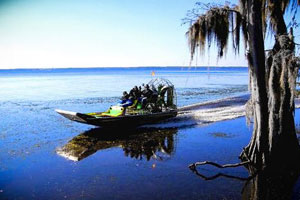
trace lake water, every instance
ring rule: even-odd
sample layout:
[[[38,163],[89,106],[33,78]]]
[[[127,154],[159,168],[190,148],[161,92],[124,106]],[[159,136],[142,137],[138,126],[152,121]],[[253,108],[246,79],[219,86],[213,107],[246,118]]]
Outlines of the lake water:
[[[120,127],[116,127],[111,130],[105,130],[67,120],[53,111],[57,108],[67,110],[82,112],[89,112],[105,110],[109,106],[116,103],[124,90],[130,90],[133,86],[149,82],[152,78],[161,77],[170,80],[175,86],[177,93],[177,101],[179,106],[245,94],[247,93],[248,73],[247,68],[183,68],[179,67],[165,68],[121,68],[73,69],[21,70],[0,70],[0,179],[0,199],[187,199],[241,199],[245,182],[222,177],[211,181],[206,181],[190,171],[187,165],[199,160],[210,160],[221,163],[232,163],[239,162],[238,156],[242,148],[248,143],[251,136],[251,128],[247,127],[244,118],[221,122],[203,126],[176,126],[169,128],[152,127],[133,130],[124,130]],[[247,169],[241,168],[220,170],[213,167],[206,166],[199,169],[207,176],[212,176],[220,172],[239,177],[248,177]],[[62,155],[66,152],[73,157],[69,160]],[[156,72],[155,77],[151,76],[152,71]]]
[[[159,77],[168,79],[174,84],[177,91],[179,106],[219,98],[226,96],[236,95],[247,91],[248,76],[248,72],[247,68],[182,68],[179,67],[159,68],[150,67],[152,68],[123,68],[69,69],[23,70],[0,70],[0,79],[1,83],[0,88],[1,93],[0,102],[7,101],[22,102],[45,101],[60,101],[73,100],[89,102],[98,101],[100,106],[109,103],[113,103],[118,100],[124,90],[130,90],[133,86],[148,82],[153,78]],[[154,70],[155,76],[150,76]]]

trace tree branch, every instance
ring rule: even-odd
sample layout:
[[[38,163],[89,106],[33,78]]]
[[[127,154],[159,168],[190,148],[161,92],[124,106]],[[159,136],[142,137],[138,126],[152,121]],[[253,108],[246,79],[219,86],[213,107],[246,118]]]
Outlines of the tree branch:
[[[202,174],[198,172],[199,171],[195,169],[195,170],[192,171],[198,176],[207,181],[213,180],[219,178],[219,177],[223,177],[237,180],[242,181],[247,181],[253,178],[253,176],[245,177],[247,178],[236,176],[230,175],[222,173],[219,173],[215,175],[211,176],[209,176],[209,177]]]
[[[201,162],[197,162],[190,165],[189,164],[189,168],[193,170],[194,168],[195,170],[196,166],[203,165],[212,165],[218,168],[231,168],[236,167],[243,166],[250,163],[250,161],[246,161],[238,163],[233,164],[229,164],[221,165],[217,163],[209,161],[205,161]]]

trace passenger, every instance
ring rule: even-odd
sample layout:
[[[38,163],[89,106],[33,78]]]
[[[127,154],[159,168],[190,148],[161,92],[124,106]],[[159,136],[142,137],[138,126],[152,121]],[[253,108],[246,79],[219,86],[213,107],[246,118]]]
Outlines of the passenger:
[[[130,96],[125,90],[123,93],[123,96],[122,96],[118,105],[123,107],[127,107],[132,105],[133,103],[132,97],[130,97]]]
[[[130,96],[135,98],[136,96],[136,88],[134,87],[130,90],[129,94]]]
[[[141,95],[141,91],[137,86],[133,87],[135,88],[135,96],[137,100],[140,99]]]
[[[153,92],[150,88],[148,84],[146,84],[145,88],[146,89],[142,91],[142,93],[145,97],[150,98],[151,98],[151,97],[153,93]]]
[[[151,102],[156,103],[158,99],[158,92],[154,85],[151,86],[152,93]]]
[[[123,96],[121,97],[120,104],[124,104],[129,98],[129,94],[125,91],[123,92]]]
[[[124,103],[119,106],[121,106],[125,108],[134,104],[133,103],[134,100],[132,96],[130,96],[126,101],[125,103],[124,101]]]
[[[129,95],[132,96],[133,96],[134,90],[134,88],[133,88],[129,91]]]
[[[150,99],[151,99],[153,92],[150,88],[148,84],[147,83],[145,87],[142,91],[142,98],[141,96],[142,100],[142,106],[143,108]]]

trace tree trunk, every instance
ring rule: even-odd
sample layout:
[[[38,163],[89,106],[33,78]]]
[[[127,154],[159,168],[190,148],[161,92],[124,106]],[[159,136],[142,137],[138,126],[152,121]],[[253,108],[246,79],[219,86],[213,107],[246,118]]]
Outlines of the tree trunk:
[[[266,64],[270,69],[268,86],[269,88],[269,137],[268,135],[269,141],[270,161],[269,165],[278,167],[283,170],[290,165],[292,166],[299,163],[300,149],[296,134],[294,119],[294,93],[298,69],[294,53],[294,45],[292,39],[286,34],[284,34],[276,37],[276,43],[273,49],[268,56],[268,61]]]
[[[268,101],[266,85],[265,72],[265,62],[264,43],[262,27],[261,6],[261,1],[257,0],[248,0],[248,6],[249,15],[248,21],[249,45],[249,51],[248,55],[249,67],[251,79],[251,98],[253,113],[254,128],[251,140],[249,144],[245,149],[244,154],[255,166],[259,168],[263,168],[268,158],[268,115]]]
[[[294,120],[294,93],[295,85],[298,69],[294,53],[294,44],[291,37],[289,37],[283,29],[286,24],[277,26],[277,31],[276,42],[273,49],[269,54],[265,63],[264,43],[262,27],[261,8],[261,1],[257,0],[248,0],[248,13],[249,53],[248,59],[250,71],[251,87],[251,103],[253,111],[253,118],[254,126],[252,138],[249,144],[244,150],[241,155],[242,160],[248,159],[257,170],[268,169],[279,171],[286,170],[298,166],[300,154],[300,149],[296,135]],[[282,15],[282,19],[280,23],[284,23]]]

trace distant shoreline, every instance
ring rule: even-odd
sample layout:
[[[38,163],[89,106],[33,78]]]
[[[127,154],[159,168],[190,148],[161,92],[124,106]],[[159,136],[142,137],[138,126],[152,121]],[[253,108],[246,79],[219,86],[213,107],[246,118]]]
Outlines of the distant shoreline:
[[[30,71],[36,70],[34,71],[53,70],[76,70],[95,69],[137,69],[159,69],[174,68],[193,69],[197,68],[201,69],[215,68],[247,68],[247,66],[137,66],[139,67],[133,66],[135,67],[67,67],[49,68],[6,68],[0,69],[0,72],[3,71],[17,70],[28,71],[32,70]]]

